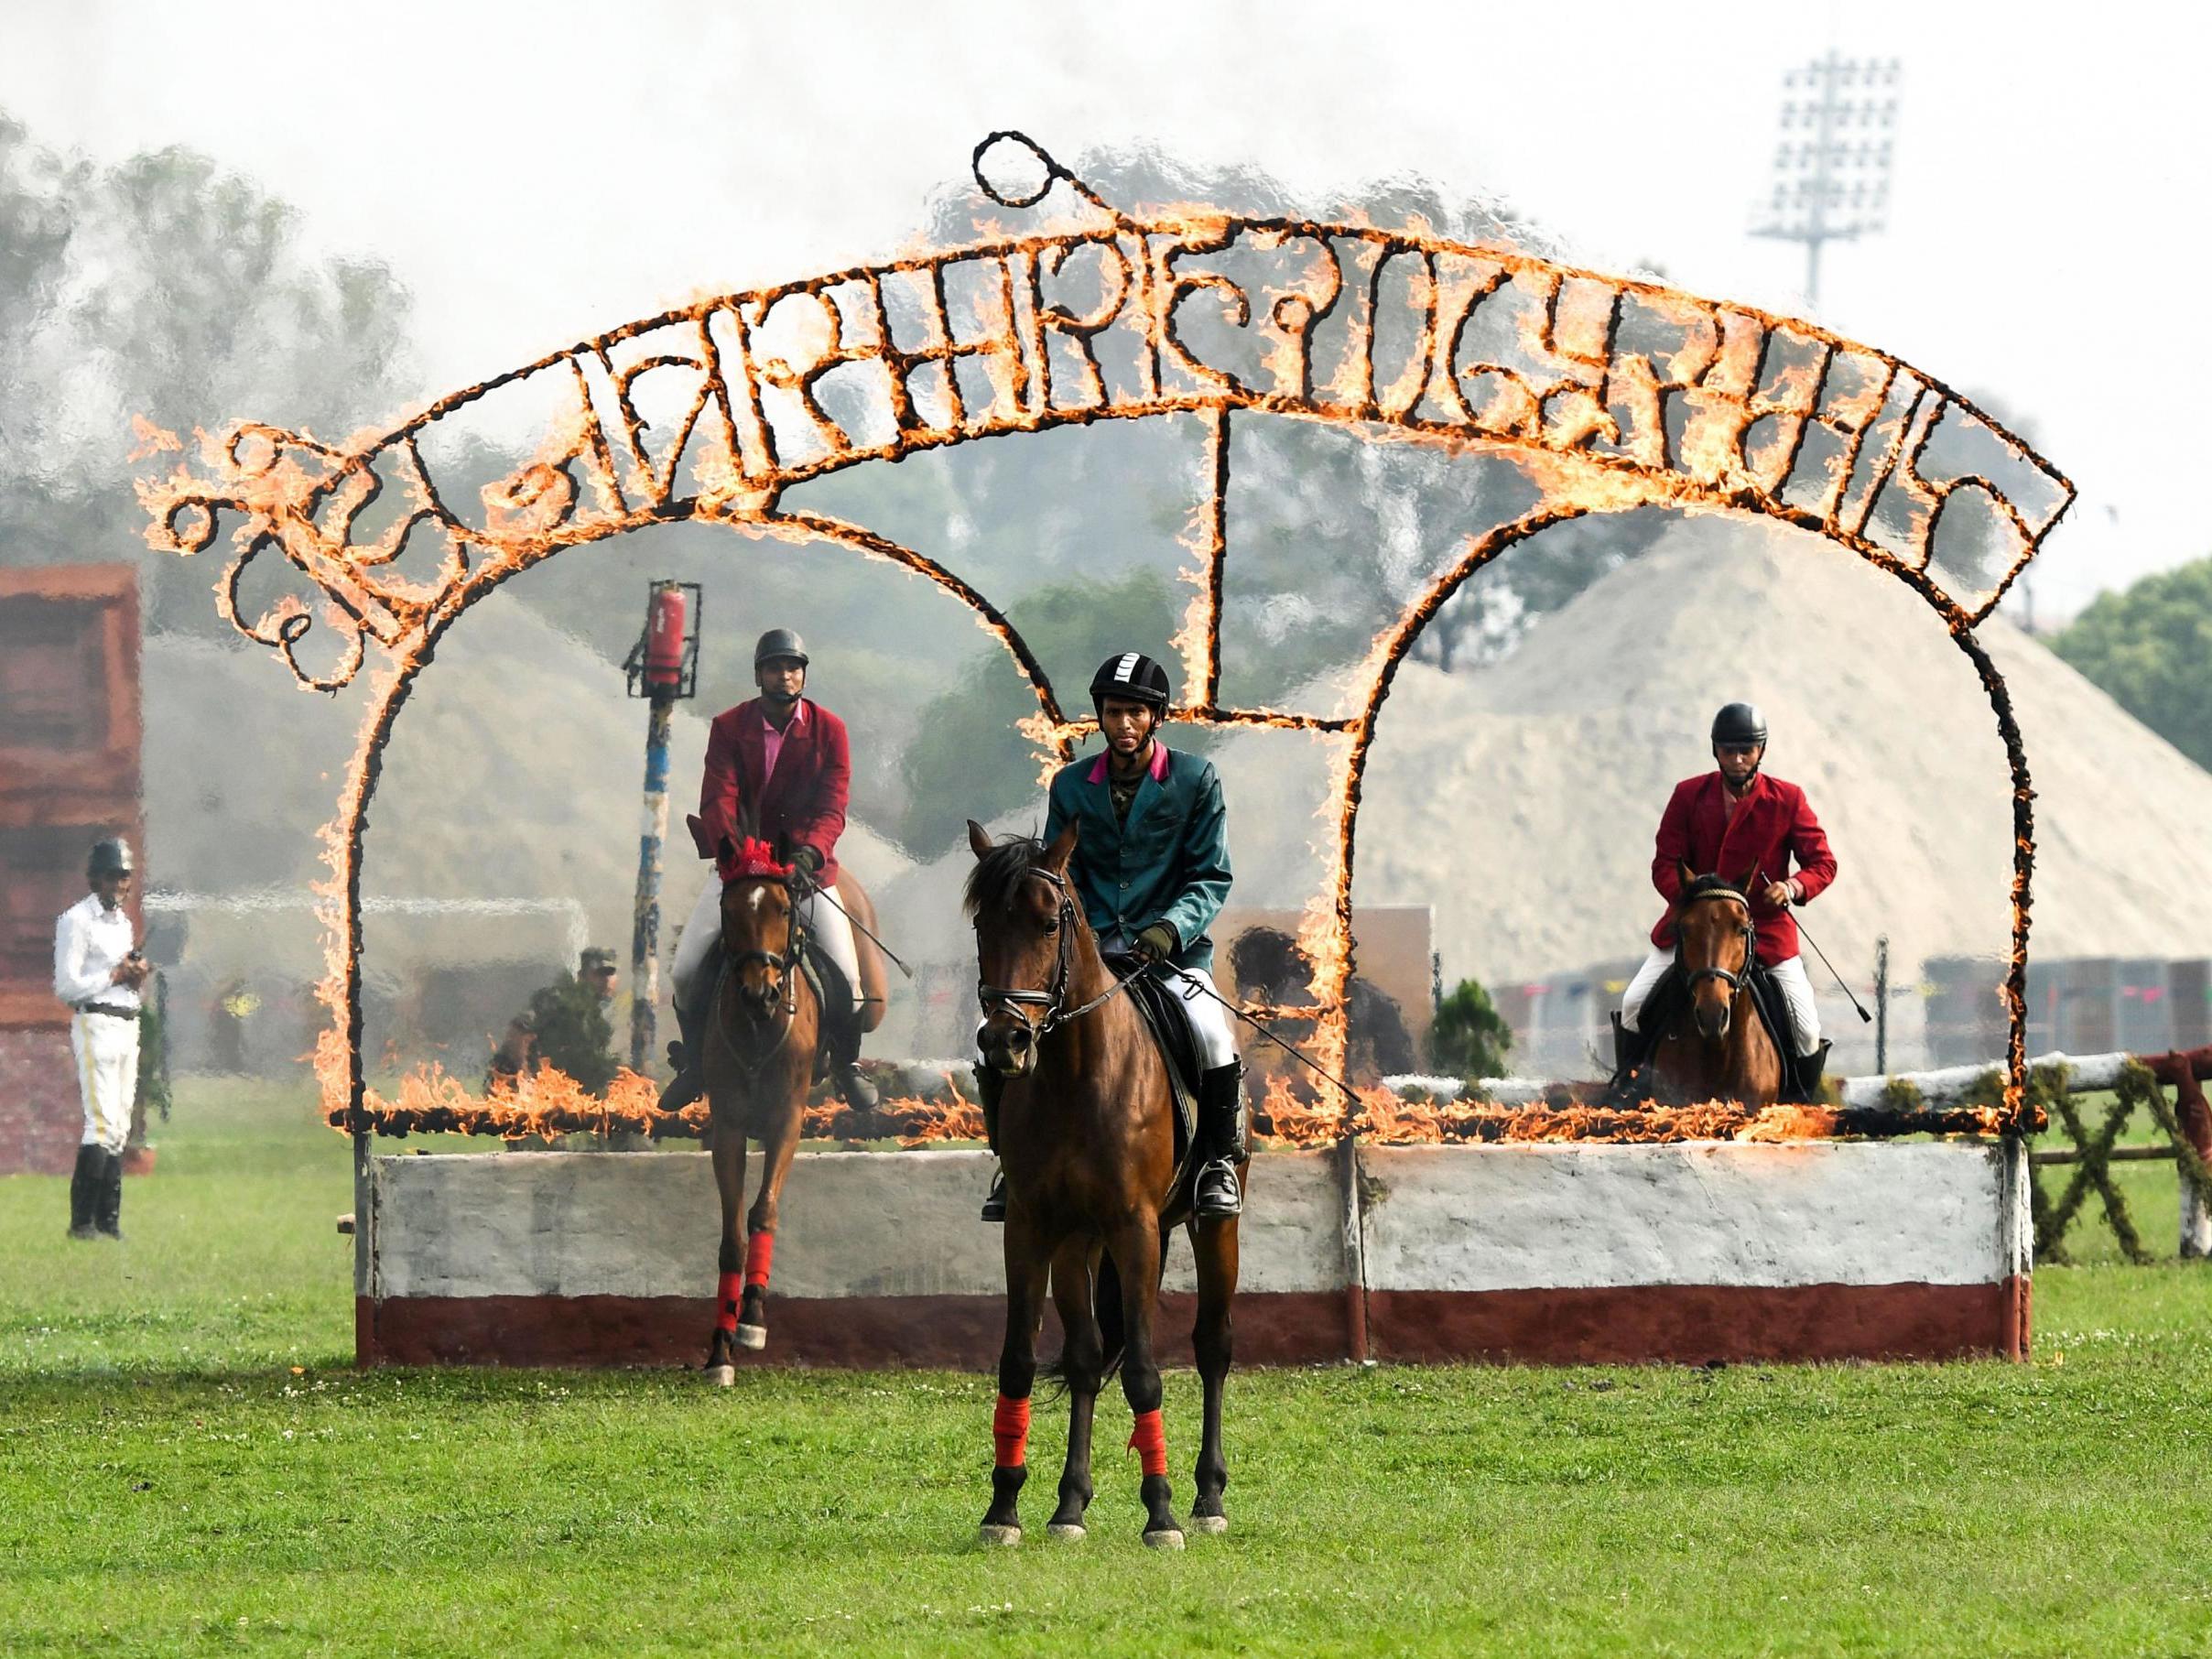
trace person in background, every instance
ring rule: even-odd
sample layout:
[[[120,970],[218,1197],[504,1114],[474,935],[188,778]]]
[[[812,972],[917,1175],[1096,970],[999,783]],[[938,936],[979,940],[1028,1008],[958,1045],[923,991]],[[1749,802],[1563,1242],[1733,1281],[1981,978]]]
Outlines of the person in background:
[[[73,1011],[70,1034],[85,1118],[70,1188],[70,1239],[121,1238],[119,1220],[123,1178],[122,1154],[130,1132],[137,1093],[142,989],[153,970],[138,948],[136,927],[124,904],[136,873],[128,842],[112,837],[93,844],[86,865],[90,895],[58,917],[55,946],[54,994]]]
[[[558,1068],[593,1095],[602,1095],[620,1068],[613,1050],[614,1034],[611,1015],[617,981],[616,956],[612,949],[596,946],[582,950],[576,972],[563,971],[556,981],[534,993],[528,1014],[536,1038],[535,1061]]]

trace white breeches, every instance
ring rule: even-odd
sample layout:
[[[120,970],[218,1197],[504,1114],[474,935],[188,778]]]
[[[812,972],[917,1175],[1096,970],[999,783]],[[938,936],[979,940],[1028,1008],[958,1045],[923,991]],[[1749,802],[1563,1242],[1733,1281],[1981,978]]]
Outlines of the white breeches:
[[[81,1143],[120,1155],[128,1137],[135,1107],[139,1051],[139,1026],[136,1020],[79,1013],[71,1022],[70,1039],[77,1068],[84,1116]]]
[[[678,938],[671,971],[675,993],[679,1001],[688,995],[702,963],[707,960],[720,938],[721,882],[718,873],[710,872]],[[862,994],[854,935],[846,916],[831,903],[823,903],[819,894],[810,891],[796,908],[797,918],[845,975],[855,1008]]]
[[[1787,1004],[1799,1056],[1808,1056],[1819,1047],[1820,1036],[1819,1021],[1813,993],[1801,957],[1790,957],[1766,970]],[[1675,949],[1653,949],[1624,991],[1621,1011],[1624,1027],[1632,1031],[1638,1030],[1641,1012],[1656,984],[1676,959]]]
[[[1239,1057],[1231,1019],[1224,1006],[1192,987],[1198,986],[1219,994],[1211,976],[1203,970],[1181,970],[1164,967],[1160,971],[1161,980],[1176,992],[1176,1000],[1193,1036],[1202,1071],[1209,1071],[1236,1062]],[[979,1026],[977,1046],[980,1053],[981,1046],[981,1031]]]

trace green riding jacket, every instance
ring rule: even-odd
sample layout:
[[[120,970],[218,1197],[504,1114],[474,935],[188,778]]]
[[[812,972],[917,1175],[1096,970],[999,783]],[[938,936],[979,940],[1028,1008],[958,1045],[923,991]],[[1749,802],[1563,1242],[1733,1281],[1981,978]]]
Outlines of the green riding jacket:
[[[1130,807],[1126,827],[1117,820],[1110,794],[1105,754],[1065,765],[1051,780],[1044,840],[1049,844],[1072,819],[1079,829],[1070,873],[1091,926],[1102,938],[1117,931],[1131,942],[1146,927],[1163,921],[1174,929],[1177,944],[1174,966],[1211,971],[1214,945],[1207,932],[1229,895],[1231,880],[1224,802],[1218,775],[1209,762],[1195,755],[1173,753],[1155,738],[1152,764]]]

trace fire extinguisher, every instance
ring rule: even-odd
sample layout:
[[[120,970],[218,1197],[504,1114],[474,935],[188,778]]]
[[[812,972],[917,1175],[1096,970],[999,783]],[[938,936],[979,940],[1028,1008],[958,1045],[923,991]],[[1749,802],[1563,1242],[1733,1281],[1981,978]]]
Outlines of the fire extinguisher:
[[[644,678],[648,697],[671,699],[679,694],[685,653],[687,612],[686,597],[681,589],[672,585],[657,590],[653,595],[647,630]]]

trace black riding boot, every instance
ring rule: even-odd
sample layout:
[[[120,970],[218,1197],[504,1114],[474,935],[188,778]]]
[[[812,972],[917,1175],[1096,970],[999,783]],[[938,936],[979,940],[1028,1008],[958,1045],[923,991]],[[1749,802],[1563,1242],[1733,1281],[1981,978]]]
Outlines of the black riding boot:
[[[1809,1104],[1818,1103],[1823,1100],[1822,1081],[1831,1044],[1824,1039],[1811,1055],[1794,1057],[1793,1068],[1798,1094],[1803,1101]]]
[[[703,1090],[703,1075],[699,1066],[703,1052],[703,1035],[714,974],[703,964],[689,996],[678,998],[673,1008],[681,1037],[667,1044],[667,1057],[676,1073],[659,1096],[658,1110],[664,1113],[677,1112],[699,1099]]]
[[[1606,1100],[1609,1104],[1622,1105],[1636,1102],[1647,1093],[1641,1074],[1648,1051],[1643,1032],[1626,1028],[1618,1011],[1611,1015],[1614,1048],[1615,1068],[1607,1089]]]
[[[120,1241],[119,1216],[123,1189],[123,1162],[121,1155],[103,1151],[100,1155],[103,1163],[100,1177],[96,1227],[101,1235]]]
[[[999,1105],[1005,1079],[979,1058],[974,1069],[980,1101],[985,1123],[987,1144],[995,1157],[998,1152],[997,1143]],[[1003,1166],[994,1166],[992,1186],[981,1210],[981,1220],[988,1223],[1003,1223],[1006,1216],[1006,1191]]]
[[[862,1038],[862,1010],[856,1005],[849,1005],[847,1011],[837,1019],[833,1035],[833,1068],[835,1087],[843,1100],[856,1111],[873,1111],[880,1102],[880,1091],[859,1068],[858,1060]]]
[[[94,1220],[104,1175],[105,1154],[96,1145],[80,1144],[70,1186],[70,1221],[68,1237],[74,1240],[92,1240],[95,1236]]]
[[[1194,1214],[1201,1219],[1235,1217],[1242,1212],[1242,1196],[1235,1167],[1244,1155],[1242,1063],[1234,1061],[1205,1072],[1199,1079],[1196,1139],[1199,1167],[1196,1177],[1193,1202]]]

